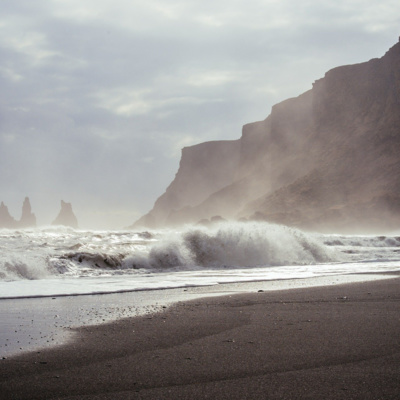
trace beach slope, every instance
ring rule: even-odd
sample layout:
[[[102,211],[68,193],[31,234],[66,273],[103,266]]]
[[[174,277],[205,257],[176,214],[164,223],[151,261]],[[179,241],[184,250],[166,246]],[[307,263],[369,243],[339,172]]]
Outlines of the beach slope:
[[[378,281],[280,291],[247,293],[178,303],[161,313],[118,321],[110,324],[81,328],[74,342],[64,346],[0,360],[0,399],[271,399],[398,399],[400,391],[400,280],[396,278]]]

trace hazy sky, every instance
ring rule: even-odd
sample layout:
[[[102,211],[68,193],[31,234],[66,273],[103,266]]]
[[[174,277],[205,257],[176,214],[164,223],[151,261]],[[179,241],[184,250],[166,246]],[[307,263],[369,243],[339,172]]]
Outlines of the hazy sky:
[[[39,224],[49,224],[58,214],[61,199],[71,202],[81,226],[100,228],[127,226],[150,209],[157,197],[163,193],[177,171],[182,147],[211,140],[240,138],[242,124],[267,118],[273,104],[306,91],[328,70],[339,65],[358,63],[381,56],[398,41],[400,33],[400,2],[396,0],[339,0],[335,2],[320,0],[145,0],[0,0],[0,200],[7,204],[12,215],[19,220],[24,197],[28,195]]]

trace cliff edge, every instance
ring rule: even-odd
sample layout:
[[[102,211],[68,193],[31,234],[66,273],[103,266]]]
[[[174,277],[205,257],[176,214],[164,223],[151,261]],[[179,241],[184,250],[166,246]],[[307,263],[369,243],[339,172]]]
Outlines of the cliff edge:
[[[286,100],[272,107],[271,113],[265,120],[245,125],[240,140],[204,143],[184,149],[179,170],[174,180],[149,213],[133,226],[160,226],[190,223],[217,215],[230,219],[260,219],[318,231],[345,232],[392,230],[400,228],[400,81],[400,41],[382,57],[363,63],[338,67],[327,72],[323,78],[314,82],[312,89],[297,97]]]

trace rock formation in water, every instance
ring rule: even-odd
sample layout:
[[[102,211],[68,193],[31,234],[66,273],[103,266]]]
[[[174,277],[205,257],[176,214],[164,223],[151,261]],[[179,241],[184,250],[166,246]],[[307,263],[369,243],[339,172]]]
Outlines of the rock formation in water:
[[[31,208],[30,202],[28,197],[26,197],[23,204],[21,218],[18,224],[19,227],[36,227],[36,218],[35,214],[32,213]]]
[[[22,211],[22,215],[19,221],[15,220],[9,213],[7,206],[5,206],[3,202],[1,202],[0,209],[0,228],[5,228],[12,229],[19,228],[36,227],[36,219],[35,215],[31,211],[31,207],[30,202],[28,197],[26,197],[23,204]]]
[[[78,222],[76,217],[74,213],[73,212],[71,203],[63,202],[65,201],[61,200],[61,209],[57,217],[52,223],[52,225],[59,225],[68,226],[74,228],[78,228]]]
[[[6,228],[10,229],[18,227],[17,226],[17,221],[9,214],[8,207],[2,202],[1,201],[0,210],[0,228]]]
[[[286,100],[272,107],[271,113],[265,120],[245,125],[240,140],[209,142],[183,149],[179,169],[174,180],[155,204],[151,211],[134,224],[153,227],[194,222],[217,215],[227,218],[259,219],[313,230],[347,232],[400,229],[400,41],[381,58],[358,64],[339,67],[328,71],[323,78],[315,82],[312,89],[297,97]]]

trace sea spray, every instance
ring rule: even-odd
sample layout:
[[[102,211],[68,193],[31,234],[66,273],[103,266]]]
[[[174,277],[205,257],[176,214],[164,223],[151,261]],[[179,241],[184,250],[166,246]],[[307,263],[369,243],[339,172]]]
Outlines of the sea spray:
[[[148,267],[155,268],[168,268],[180,266],[204,267],[211,268],[271,266],[288,265],[300,265],[336,261],[340,261],[340,255],[313,237],[293,228],[261,222],[225,222],[212,227],[190,227],[159,243],[150,250]]]
[[[216,275],[226,274],[237,275],[240,268],[249,277],[250,269],[263,268],[270,274],[273,268],[283,271],[289,266],[318,266],[312,270],[321,273],[328,268],[321,265],[336,265],[331,271],[338,267],[338,263],[353,262],[368,262],[370,271],[374,262],[398,261],[400,257],[400,236],[361,236],[327,235],[307,233],[294,228],[262,222],[223,222],[209,227],[197,226],[188,226],[179,230],[163,230],[147,232],[136,232],[127,230],[115,231],[82,231],[69,228],[50,228],[10,230],[0,230],[0,281],[41,280],[53,277],[72,278],[115,276],[130,278],[151,274],[155,277],[163,274],[180,272],[194,276],[199,274],[211,276],[214,269]]]
[[[163,230],[147,232],[137,232],[128,230],[114,231],[88,231],[60,228],[44,228],[20,230],[0,230],[0,298],[105,293],[124,291],[214,285],[221,283],[250,281],[294,279],[343,274],[400,271],[400,242],[399,233],[391,236],[353,236],[307,233],[293,228],[260,222],[226,222],[209,227],[189,226],[179,230]]]

